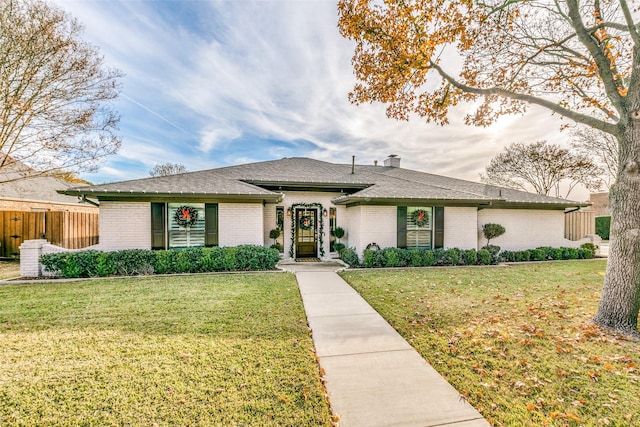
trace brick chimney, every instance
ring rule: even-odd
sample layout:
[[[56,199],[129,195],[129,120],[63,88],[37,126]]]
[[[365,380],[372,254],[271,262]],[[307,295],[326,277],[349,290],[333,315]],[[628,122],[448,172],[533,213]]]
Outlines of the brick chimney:
[[[400,164],[401,158],[394,154],[390,154],[387,159],[384,160],[384,166],[389,167],[391,167],[400,168]]]

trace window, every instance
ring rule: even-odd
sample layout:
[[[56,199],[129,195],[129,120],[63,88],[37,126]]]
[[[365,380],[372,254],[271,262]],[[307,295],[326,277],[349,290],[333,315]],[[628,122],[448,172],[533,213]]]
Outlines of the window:
[[[412,207],[398,206],[397,211],[397,247],[402,248],[419,248],[430,249],[443,247],[444,233],[444,207]]]
[[[205,246],[205,215],[203,203],[168,203],[168,226],[169,248],[176,248],[198,246]]]
[[[408,248],[432,248],[432,239],[433,211],[431,207],[407,207],[407,232],[406,243]]]
[[[335,251],[334,246],[336,239],[333,233],[337,225],[336,224],[336,208],[331,207],[329,210],[330,214],[329,215],[330,247],[329,252],[334,252]]]
[[[204,246],[218,246],[218,204],[210,204],[183,202],[184,203],[151,203],[151,245],[152,249],[178,248]]]
[[[280,252],[283,252],[284,248],[284,206],[276,206],[276,228],[280,230],[280,234],[276,241],[276,245],[278,243]]]

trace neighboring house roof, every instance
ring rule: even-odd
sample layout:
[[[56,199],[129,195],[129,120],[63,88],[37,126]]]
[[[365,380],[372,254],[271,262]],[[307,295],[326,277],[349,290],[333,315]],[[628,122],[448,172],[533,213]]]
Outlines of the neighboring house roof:
[[[71,183],[55,177],[46,175],[38,175],[32,176],[32,170],[22,163],[14,162],[4,166],[0,170],[0,200],[6,200],[57,204],[78,205],[78,201],[77,197],[62,194],[58,191],[62,189],[67,189],[77,185],[77,183]]]
[[[256,199],[270,201],[280,201],[283,191],[330,191],[344,193],[332,201],[336,204],[400,204],[423,203],[488,207],[531,207],[562,208],[588,205],[582,203],[426,173],[398,167],[385,166],[337,164],[306,158],[285,158],[278,160],[261,162],[161,177],[149,178],[92,186],[78,187],[62,190],[64,194],[94,197],[105,200],[164,197],[210,197],[234,199]]]

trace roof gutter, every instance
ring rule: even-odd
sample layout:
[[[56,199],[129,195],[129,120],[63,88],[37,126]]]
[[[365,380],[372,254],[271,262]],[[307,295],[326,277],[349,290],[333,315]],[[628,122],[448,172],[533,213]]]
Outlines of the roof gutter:
[[[283,193],[259,194],[233,194],[229,193],[223,194],[207,193],[185,192],[171,192],[169,193],[161,192],[108,191],[82,191],[70,189],[68,190],[57,190],[58,193],[73,196],[77,196],[79,200],[91,203],[87,197],[102,199],[117,200],[145,199],[156,199],[160,198],[169,199],[182,199],[186,198],[195,199],[217,199],[250,200],[261,201],[280,202],[283,197]]]

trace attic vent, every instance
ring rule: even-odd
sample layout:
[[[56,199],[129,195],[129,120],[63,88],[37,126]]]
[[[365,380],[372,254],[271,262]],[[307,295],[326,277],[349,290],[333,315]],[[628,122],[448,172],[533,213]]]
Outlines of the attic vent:
[[[391,167],[400,168],[400,164],[401,158],[394,154],[390,154],[387,159],[384,160],[384,166],[389,167]]]

